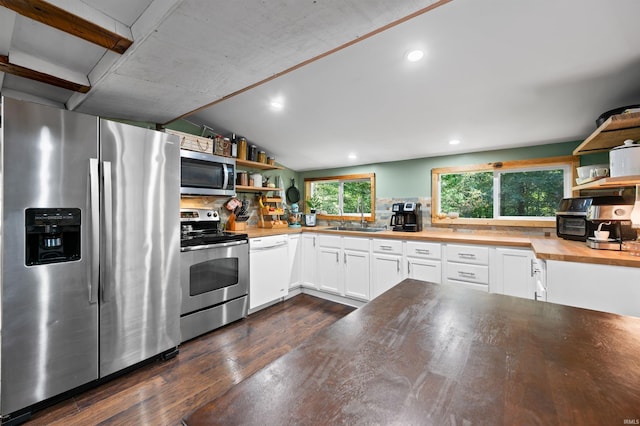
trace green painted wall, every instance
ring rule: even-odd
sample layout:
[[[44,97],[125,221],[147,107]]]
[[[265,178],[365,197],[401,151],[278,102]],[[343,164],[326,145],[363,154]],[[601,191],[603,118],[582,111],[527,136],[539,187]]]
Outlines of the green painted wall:
[[[445,156],[422,158],[403,161],[370,164],[368,165],[302,172],[299,174],[302,182],[304,178],[362,173],[376,173],[376,197],[382,198],[425,197],[431,197],[431,168],[478,164],[501,161],[508,161],[559,156],[572,155],[573,149],[579,145],[581,141],[568,142],[528,147]],[[582,164],[608,163],[607,153],[584,156],[580,157]]]

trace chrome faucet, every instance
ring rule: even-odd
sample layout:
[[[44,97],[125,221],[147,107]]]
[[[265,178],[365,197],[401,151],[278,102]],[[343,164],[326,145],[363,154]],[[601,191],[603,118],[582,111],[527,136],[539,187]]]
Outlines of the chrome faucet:
[[[363,197],[358,197],[357,202],[358,205],[360,210],[361,215],[361,219],[360,223],[362,228],[366,227],[367,225],[365,221],[364,214],[364,202],[362,198]]]

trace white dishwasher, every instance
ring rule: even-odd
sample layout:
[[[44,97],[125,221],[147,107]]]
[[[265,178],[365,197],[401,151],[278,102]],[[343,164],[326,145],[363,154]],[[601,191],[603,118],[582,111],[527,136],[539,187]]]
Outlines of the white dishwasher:
[[[287,235],[276,235],[267,237],[253,238],[249,239],[250,257],[250,274],[249,311],[274,301],[286,296],[288,288],[288,276],[287,272],[288,262],[288,240]]]

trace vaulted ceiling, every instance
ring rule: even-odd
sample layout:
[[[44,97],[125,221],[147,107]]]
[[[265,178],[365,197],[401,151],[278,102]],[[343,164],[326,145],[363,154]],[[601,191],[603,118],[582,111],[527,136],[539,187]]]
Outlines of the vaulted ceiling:
[[[595,129],[594,120],[602,111],[625,105],[640,104],[639,54],[637,30],[640,1],[618,0],[613,4],[596,0],[544,0],[516,2],[507,0],[397,1],[364,0],[246,1],[192,0],[68,0],[32,1],[0,0],[0,80],[2,95],[34,100],[95,115],[165,124],[182,117],[198,125],[206,125],[223,134],[237,132],[263,148],[282,164],[297,171],[582,139]],[[418,47],[426,53],[423,59],[412,64],[404,60],[405,53]],[[278,111],[270,105],[276,98],[282,104]],[[448,145],[451,138],[461,141],[457,146]]]

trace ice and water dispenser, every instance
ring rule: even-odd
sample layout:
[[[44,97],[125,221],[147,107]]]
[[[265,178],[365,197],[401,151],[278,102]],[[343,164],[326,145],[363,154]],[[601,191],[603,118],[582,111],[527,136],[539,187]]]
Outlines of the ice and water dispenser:
[[[25,264],[29,266],[80,260],[81,255],[81,235],[80,231],[81,221],[81,213],[79,208],[28,208],[25,212],[25,243],[26,249]]]

